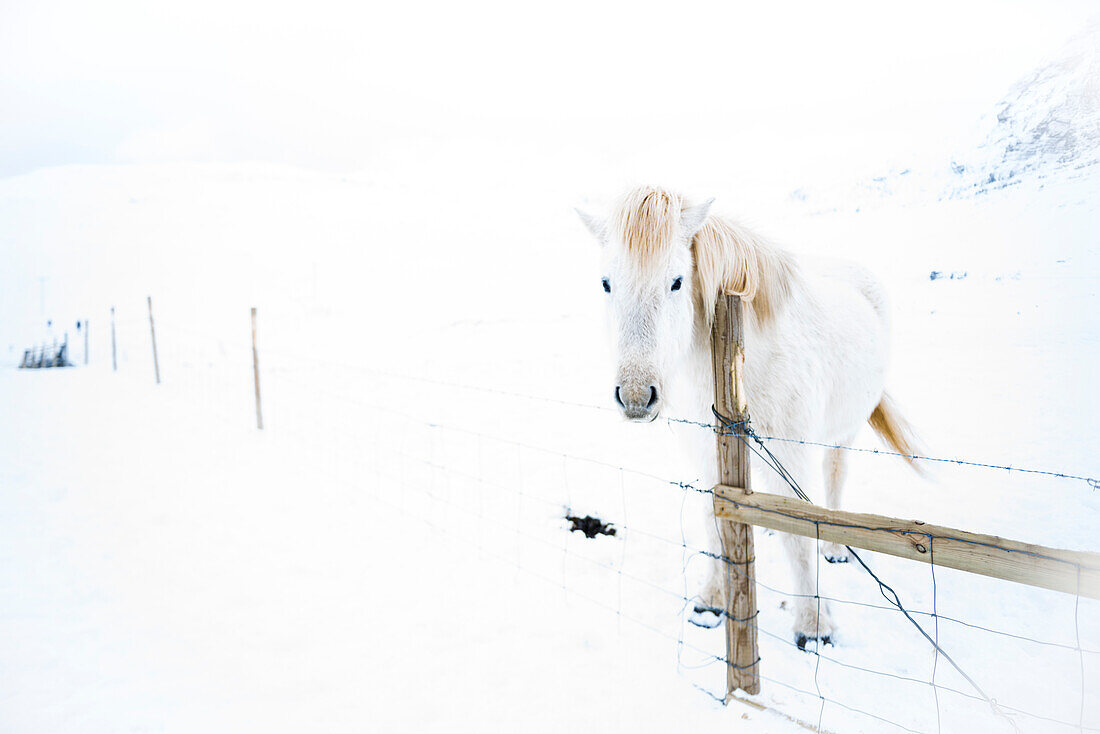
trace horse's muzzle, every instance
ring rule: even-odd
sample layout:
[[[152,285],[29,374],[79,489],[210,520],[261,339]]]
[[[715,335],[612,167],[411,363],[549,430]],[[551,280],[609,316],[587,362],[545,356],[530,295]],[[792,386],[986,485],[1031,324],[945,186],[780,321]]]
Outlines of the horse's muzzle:
[[[648,422],[654,420],[659,412],[660,399],[657,387],[652,385],[641,388],[631,386],[625,388],[622,384],[615,387],[615,398],[624,417],[630,420],[640,422]]]

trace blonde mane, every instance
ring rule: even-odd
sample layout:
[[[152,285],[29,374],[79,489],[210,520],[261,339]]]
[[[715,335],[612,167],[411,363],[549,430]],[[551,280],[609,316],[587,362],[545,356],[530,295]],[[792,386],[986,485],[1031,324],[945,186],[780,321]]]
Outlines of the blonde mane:
[[[722,292],[736,293],[744,299],[761,327],[772,322],[782,310],[801,278],[795,259],[791,254],[746,228],[726,218],[709,216],[693,239],[692,246],[700,304],[704,324],[709,328],[713,318],[714,303]]]
[[[793,256],[750,230],[728,219],[710,214],[695,235],[691,245],[695,269],[697,305],[703,325],[709,330],[716,298],[723,292],[735,293],[744,298],[759,326],[764,326],[773,321],[789,298],[800,277]],[[621,200],[610,221],[613,232],[623,244],[637,266],[646,269],[659,266],[672,251],[683,211],[689,207],[681,195],[656,187],[640,187],[631,191]]]

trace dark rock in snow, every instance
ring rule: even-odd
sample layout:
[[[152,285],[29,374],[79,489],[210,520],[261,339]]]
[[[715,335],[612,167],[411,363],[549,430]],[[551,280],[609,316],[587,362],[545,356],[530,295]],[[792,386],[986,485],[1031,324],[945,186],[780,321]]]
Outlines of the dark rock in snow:
[[[571,523],[570,532],[579,531],[583,533],[587,539],[592,539],[599,535],[603,535],[612,536],[616,535],[616,529],[609,523],[605,523],[597,518],[587,515],[582,518],[570,515],[566,515],[565,519]]]

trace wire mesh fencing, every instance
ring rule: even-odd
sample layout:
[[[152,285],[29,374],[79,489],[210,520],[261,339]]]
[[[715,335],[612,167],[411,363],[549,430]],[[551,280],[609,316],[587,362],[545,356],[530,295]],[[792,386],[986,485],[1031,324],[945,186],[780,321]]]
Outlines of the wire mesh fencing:
[[[710,565],[726,560],[705,541],[716,491],[681,469],[678,476],[652,450],[667,443],[675,451],[666,431],[624,456],[600,436],[615,414],[609,407],[529,392],[358,364],[334,354],[262,350],[265,434],[284,451],[298,454],[306,481],[347,486],[409,522],[423,523],[448,542],[464,545],[504,568],[539,580],[607,615],[606,619],[647,630],[688,680],[708,696],[722,701],[725,658],[719,633],[690,624]],[[852,549],[848,566],[822,564],[823,538],[814,537],[813,592],[793,590],[778,533],[763,532],[757,543],[758,612],[738,623],[754,626],[760,638],[761,703],[817,731],[872,731],[949,732],[968,727],[984,731],[1100,731],[1100,701],[1090,693],[1100,679],[1100,605],[1080,593],[1058,593],[965,574],[936,564],[937,536],[927,535],[928,565]],[[252,407],[250,347],[167,320],[158,326],[165,385],[158,395],[198,414],[249,427]],[[734,431],[754,453],[756,470],[781,476],[794,497],[810,498],[769,447],[785,442],[824,447],[801,438],[760,435],[749,425],[732,425],[719,416],[712,422],[670,417],[660,419],[667,428],[711,435],[717,430]],[[793,608],[807,599],[836,616],[840,631],[829,643],[801,644],[790,629]],[[1020,472],[1094,489],[1096,480],[1076,472],[1011,467],[980,461],[916,455],[917,460],[957,464],[982,471]],[[614,532],[589,535],[565,518],[588,516]],[[890,451],[827,444],[831,447],[890,456]]]

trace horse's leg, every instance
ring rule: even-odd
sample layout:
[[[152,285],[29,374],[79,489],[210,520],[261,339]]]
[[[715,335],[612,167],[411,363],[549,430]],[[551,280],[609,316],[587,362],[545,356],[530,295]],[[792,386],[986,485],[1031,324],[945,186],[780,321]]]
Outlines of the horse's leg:
[[[719,528],[723,523],[709,513],[710,515],[706,524],[708,531],[708,550],[712,556],[709,578],[701,594],[701,607],[713,609],[725,609],[726,564],[722,558],[723,554],[723,546]]]
[[[705,524],[708,538],[706,548],[711,558],[707,580],[696,598],[696,605],[701,611],[712,610],[724,610],[725,604],[726,564],[722,561],[723,547],[718,528],[720,524],[713,516],[713,501],[707,503]],[[710,431],[698,431],[694,426],[689,427],[679,426],[677,432],[685,452],[700,469],[700,475],[695,485],[709,489],[718,483],[718,476],[714,437]],[[705,408],[700,407],[697,418],[700,422],[710,420],[709,399]],[[717,621],[704,616],[693,619],[694,623],[710,626]],[[709,377],[706,385],[709,393],[711,385]],[[706,356],[709,364],[709,348]]]
[[[841,495],[847,472],[847,458],[844,449],[833,448],[825,450],[824,463],[824,479],[826,506],[831,509],[840,509]],[[830,542],[822,544],[822,553],[829,563],[845,563],[849,561],[849,552],[845,546],[837,543]]]
[[[813,563],[814,555],[812,551],[810,539],[784,533],[781,534],[794,577],[796,597],[794,601],[795,618],[794,623],[794,639],[799,648],[804,648],[808,641],[819,640],[823,643],[830,643],[835,633],[835,626],[832,620],[829,605],[825,600],[817,598],[817,568]]]
[[[715,518],[711,512],[707,522],[708,532],[708,548],[712,559],[709,578],[700,595],[694,609],[695,615],[690,619],[694,624],[706,627],[713,627],[720,623],[722,615],[727,608],[727,588],[729,584],[736,583],[735,575],[743,572],[740,566],[730,565],[725,558],[725,544],[723,540],[730,523]]]
[[[690,622],[699,626],[713,628],[719,625],[726,606],[727,565],[723,559],[723,546],[720,527],[726,524],[713,516],[713,510],[709,510],[707,515],[708,542],[707,546],[711,559],[708,579],[697,597]]]
[[[817,567],[811,539],[781,532],[781,537],[791,569],[794,583],[794,638],[799,647],[803,648],[808,641],[819,640],[824,643],[831,642],[835,629],[827,601],[818,598],[817,583]],[[770,446],[774,454],[792,477],[803,485],[807,483],[810,456],[805,448],[792,446],[782,447]],[[765,467],[762,476],[767,491],[793,497],[794,491],[777,472]]]

